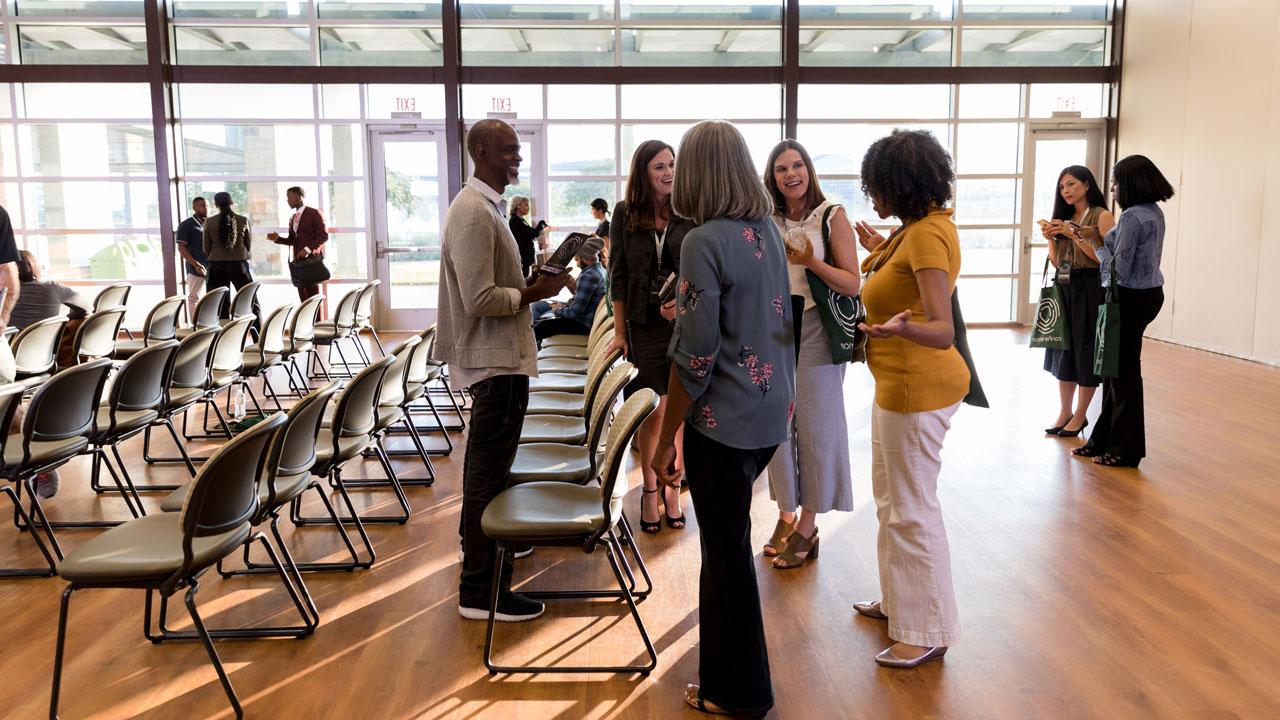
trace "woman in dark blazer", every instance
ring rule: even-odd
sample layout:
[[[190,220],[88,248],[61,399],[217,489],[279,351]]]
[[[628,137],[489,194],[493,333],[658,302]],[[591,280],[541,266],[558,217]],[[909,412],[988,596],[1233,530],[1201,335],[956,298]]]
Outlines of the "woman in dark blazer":
[[[675,310],[674,295],[662,302],[658,297],[666,281],[679,270],[680,248],[686,234],[694,227],[692,222],[671,214],[671,191],[674,179],[675,156],[670,144],[651,139],[638,146],[632,160],[624,201],[616,205],[610,228],[610,296],[616,321],[611,348],[621,348],[638,370],[638,376],[625,391],[629,394],[648,387],[663,397],[657,409],[640,427],[637,438],[644,484],[641,518],[642,530],[651,534],[659,531],[658,502],[658,482],[651,465],[666,404],[668,369],[667,352],[674,326]],[[673,528],[683,528],[686,520],[681,510],[679,489],[665,488],[664,501],[667,524]]]
[[[530,211],[529,198],[522,196],[516,196],[511,199],[509,225],[516,242],[520,254],[522,269],[525,277],[529,277],[530,271],[536,260],[536,242],[547,225],[545,220],[539,221],[536,226],[531,225],[528,219]]]

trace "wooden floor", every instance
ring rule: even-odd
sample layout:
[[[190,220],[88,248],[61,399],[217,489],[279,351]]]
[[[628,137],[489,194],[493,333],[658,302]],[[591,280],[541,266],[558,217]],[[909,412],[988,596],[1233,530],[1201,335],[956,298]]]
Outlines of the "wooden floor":
[[[941,496],[948,523],[964,638],[942,661],[913,672],[880,669],[871,658],[888,643],[881,624],[854,615],[851,602],[878,597],[869,473],[870,382],[864,366],[852,367],[846,385],[857,510],[821,517],[822,557],[799,571],[759,570],[777,702],[773,718],[1280,718],[1280,370],[1149,341],[1146,376],[1149,457],[1140,470],[1102,469],[1068,454],[1077,441],[1044,438],[1041,431],[1056,414],[1056,388],[1019,333],[987,329],[970,334],[993,409],[961,409],[946,444]],[[479,660],[485,624],[461,620],[456,611],[460,451],[436,462],[441,478],[433,488],[409,491],[415,514],[409,524],[371,529],[380,556],[372,571],[307,576],[323,615],[323,626],[310,639],[219,643],[219,649],[250,718],[516,718],[541,719],[694,717],[679,701],[684,683],[696,680],[698,525],[640,539],[658,589],[639,607],[661,656],[652,677],[524,676],[490,678]],[[199,644],[150,645],[142,636],[142,593],[104,589],[77,593],[72,603],[62,718],[226,718],[232,714]],[[56,579],[0,581],[0,718],[46,717],[59,597],[65,583]],[[537,622],[499,628],[507,660],[630,662],[642,652],[634,627],[615,603],[558,604]],[[269,578],[207,578],[200,601],[209,624],[292,620],[287,598]],[[611,582],[604,557],[571,550],[541,550],[517,565],[517,580],[531,588]],[[85,463],[63,469],[62,492],[47,505],[55,516],[125,513],[121,501],[88,493]],[[298,558],[315,558],[338,549],[328,528],[305,528],[290,535]],[[34,563],[32,542],[7,523],[0,531],[0,564]],[[776,517],[761,481],[754,510],[754,537],[762,544]],[[182,476],[174,467],[144,469],[135,443],[128,454],[136,473],[155,481]],[[63,531],[68,549],[92,536],[92,531]],[[371,504],[388,509],[389,494],[366,492]],[[637,518],[638,490],[631,491],[628,513]],[[420,475],[422,466],[404,462],[405,475]]]

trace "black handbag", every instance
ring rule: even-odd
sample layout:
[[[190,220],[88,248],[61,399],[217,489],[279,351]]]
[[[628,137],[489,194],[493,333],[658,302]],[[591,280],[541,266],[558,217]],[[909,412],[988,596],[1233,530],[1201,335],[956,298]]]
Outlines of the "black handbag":
[[[313,286],[325,282],[331,278],[331,274],[324,262],[323,255],[312,254],[300,259],[294,260],[288,263],[292,284],[296,287]]]

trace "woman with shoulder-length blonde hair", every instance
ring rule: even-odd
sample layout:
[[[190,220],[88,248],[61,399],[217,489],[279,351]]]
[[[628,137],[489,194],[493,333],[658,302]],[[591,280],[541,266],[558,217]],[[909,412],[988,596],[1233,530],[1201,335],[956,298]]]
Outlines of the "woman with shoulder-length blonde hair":
[[[843,391],[845,364],[837,364],[811,288],[811,277],[838,293],[853,297],[860,289],[860,277],[855,232],[843,207],[826,200],[807,150],[795,140],[787,139],[775,146],[765,167],[764,184],[773,202],[773,220],[785,238],[791,297],[803,310],[797,321],[799,338],[796,377],[796,406],[793,437],[782,445],[769,463],[769,487],[779,509],[779,520],[763,551],[766,556],[775,556],[772,566],[778,569],[798,568],[819,555],[817,515],[832,511],[853,511],[852,480]]]
[[[675,432],[684,421],[683,462],[701,533],[699,682],[686,687],[685,702],[703,712],[761,717],[774,705],[750,532],[751,488],[779,444],[786,439],[794,404],[794,347],[787,267],[782,241],[771,218],[774,206],[759,180],[742,134],[730,123],[707,120],[688,131],[680,144],[681,169],[673,188],[673,211],[699,225],[686,235],[681,253],[676,325],[670,348],[668,402],[653,462],[653,471],[666,486],[678,487],[683,471],[676,465]]]

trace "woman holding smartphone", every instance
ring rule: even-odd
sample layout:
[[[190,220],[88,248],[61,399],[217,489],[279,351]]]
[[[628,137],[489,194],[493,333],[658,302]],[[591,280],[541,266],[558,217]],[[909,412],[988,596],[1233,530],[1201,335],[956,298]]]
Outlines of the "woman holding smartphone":
[[[611,260],[609,270],[609,289],[616,329],[609,349],[620,348],[638,370],[638,376],[626,389],[627,396],[642,388],[651,388],[662,398],[656,411],[641,425],[636,438],[643,478],[641,529],[651,535],[661,530],[657,478],[651,466],[665,409],[669,375],[667,353],[673,330],[676,310],[674,299],[660,299],[660,293],[669,278],[679,270],[680,252],[684,237],[694,226],[692,222],[671,213],[671,196],[675,175],[675,154],[670,145],[656,139],[641,143],[633,155],[624,200],[615,206],[610,229]],[[679,488],[663,488],[666,524],[675,530],[685,526]]]
[[[1069,330],[1070,348],[1065,350],[1047,349],[1043,367],[1059,381],[1060,412],[1053,424],[1045,430],[1046,435],[1070,438],[1077,437],[1088,424],[1087,412],[1100,380],[1092,371],[1095,328],[1099,306],[1105,302],[1096,254],[1091,244],[1071,230],[1078,228],[1088,228],[1082,234],[1101,238],[1115,226],[1114,216],[1105,209],[1106,200],[1089,168],[1077,165],[1065,168],[1059,176],[1052,220],[1041,225],[1042,233],[1048,242],[1048,259],[1065,301]]]

